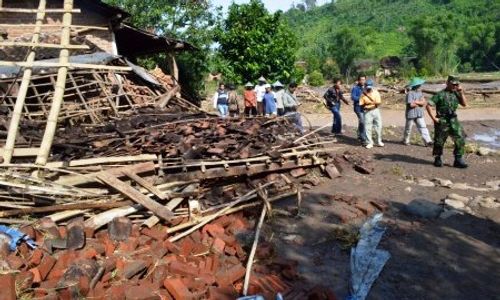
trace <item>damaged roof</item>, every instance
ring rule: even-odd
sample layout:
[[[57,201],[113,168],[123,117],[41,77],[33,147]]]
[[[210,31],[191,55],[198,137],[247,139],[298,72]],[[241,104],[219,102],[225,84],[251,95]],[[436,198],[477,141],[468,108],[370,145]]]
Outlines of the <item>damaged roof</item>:
[[[117,46],[121,55],[133,57],[158,53],[164,51],[173,52],[178,51],[193,50],[197,49],[192,45],[183,41],[167,37],[157,35],[138,28],[131,25],[122,23],[119,28],[114,30]]]

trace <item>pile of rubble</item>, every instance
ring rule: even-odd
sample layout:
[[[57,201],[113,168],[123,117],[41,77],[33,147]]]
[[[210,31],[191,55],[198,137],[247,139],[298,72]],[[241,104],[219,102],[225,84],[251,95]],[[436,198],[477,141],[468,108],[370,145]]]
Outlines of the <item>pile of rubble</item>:
[[[262,294],[271,300],[279,291],[289,299],[304,299],[314,294],[317,299],[332,299],[330,291],[319,288],[308,290],[297,274],[297,264],[277,258],[254,265],[253,254],[258,259],[268,258],[273,253],[269,245],[260,244],[254,220],[258,210],[272,212],[274,201],[292,199],[300,206],[303,191],[319,184],[325,178],[336,178],[348,167],[363,173],[372,172],[363,160],[351,153],[340,154],[341,148],[330,138],[311,133],[304,135],[285,118],[262,118],[220,119],[203,111],[180,97],[178,83],[158,69],[151,74],[130,64],[131,71],[70,71],[63,104],[47,165],[33,164],[33,159],[39,152],[54,86],[54,73],[39,73],[32,79],[10,163],[0,165],[0,225],[0,253],[0,282],[4,299],[31,298],[162,299],[232,299],[242,294]],[[15,77],[1,81],[5,107],[0,118],[0,132],[6,134],[19,83]]]

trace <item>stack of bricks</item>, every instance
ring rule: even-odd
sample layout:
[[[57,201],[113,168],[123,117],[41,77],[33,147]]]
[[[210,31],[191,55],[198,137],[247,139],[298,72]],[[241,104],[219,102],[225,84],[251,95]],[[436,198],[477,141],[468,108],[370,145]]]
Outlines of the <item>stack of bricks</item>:
[[[237,237],[241,234],[253,236],[247,220],[241,213],[222,217],[174,243],[169,241],[165,226],[158,226],[150,228],[132,225],[127,218],[116,219],[104,229],[94,233],[81,227],[79,222],[71,222],[65,226],[58,226],[47,219],[42,219],[35,227],[27,226],[20,229],[35,240],[39,247],[31,251],[26,244],[20,244],[15,252],[8,254],[5,258],[9,271],[0,277],[2,289],[0,299],[14,299],[22,297],[31,297],[39,299],[139,299],[236,299],[242,292],[247,253]],[[262,267],[255,265],[249,292],[265,294],[268,298],[279,292],[283,293],[290,289],[292,280],[297,279],[295,270],[288,270],[288,277],[284,277],[284,270],[291,267],[282,264],[277,267]],[[264,260],[272,254],[267,245],[263,243],[257,253],[257,258]]]

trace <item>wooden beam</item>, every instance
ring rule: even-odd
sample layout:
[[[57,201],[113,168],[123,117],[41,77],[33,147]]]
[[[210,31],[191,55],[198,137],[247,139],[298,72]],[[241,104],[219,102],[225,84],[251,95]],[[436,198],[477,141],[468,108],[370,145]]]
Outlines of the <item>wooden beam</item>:
[[[41,9],[40,8],[36,9],[32,9],[12,8],[0,8],[0,13],[25,13],[29,14],[44,13],[81,13],[80,9]]]
[[[7,217],[19,215],[27,215],[31,214],[52,212],[61,211],[80,209],[108,209],[126,206],[131,205],[131,201],[121,201],[119,202],[85,203],[78,203],[59,205],[50,206],[44,207],[34,207],[26,208],[11,210],[5,210],[0,212],[0,217]]]
[[[43,48],[64,49],[82,49],[86,50],[90,49],[89,46],[85,45],[79,45],[61,44],[40,43],[28,42],[12,42],[9,41],[5,42],[0,42],[0,47],[28,47]]]
[[[95,165],[107,163],[107,164],[116,163],[134,162],[143,161],[153,161],[157,159],[157,156],[153,154],[141,154],[143,155],[129,156],[105,157],[93,158],[77,160],[66,162],[51,162],[46,164],[47,167],[55,168],[66,167],[74,167],[91,165]]]
[[[119,66],[114,66],[91,64],[74,63],[48,62],[37,61],[35,62],[22,62],[4,61],[0,61],[0,66],[24,67],[27,68],[39,67],[44,68],[42,67],[49,68],[58,68],[62,67],[80,69],[106,70],[121,71],[131,71],[132,69],[131,67]]]
[[[29,67],[24,70],[22,81],[19,89],[18,94],[10,122],[8,134],[5,145],[5,151],[3,156],[5,164],[10,164],[15,146],[16,138],[23,109],[28,89],[31,81],[32,69]],[[32,43],[38,43],[40,38],[41,29],[40,24],[41,26],[45,17],[46,0],[40,0],[38,8],[40,12],[36,16],[36,24],[39,25],[35,27],[32,39]],[[36,55],[36,50],[34,47],[29,53],[26,62],[29,65],[35,61]]]
[[[108,31],[110,27],[100,26],[92,26],[76,25],[72,25],[69,27],[76,30],[80,29],[91,30]],[[35,24],[0,24],[0,28],[13,28],[34,27],[37,25]],[[64,25],[60,24],[43,24],[42,23],[41,28],[60,28]]]
[[[97,176],[106,172],[106,174],[111,174],[117,177],[123,177],[125,171],[133,172],[135,174],[140,174],[152,172],[156,169],[154,162],[147,162],[128,166],[110,169],[110,170],[89,174],[83,175],[74,175],[62,177],[54,182],[61,185],[69,186],[76,186],[88,183],[98,181]]]
[[[178,85],[171,90],[163,97],[158,105],[161,108],[165,108],[168,104],[171,99],[179,92],[180,92],[180,86]]]
[[[150,183],[132,172],[128,171],[125,171],[124,174],[131,179],[140,185],[153,194],[158,197],[162,200],[167,200],[169,197]]]
[[[39,149],[40,148],[16,148],[13,150],[12,157],[32,157],[37,156]],[[0,148],[0,156],[4,156],[5,152],[5,150],[4,148]]]
[[[173,212],[169,210],[164,206],[144,195],[124,182],[120,180],[111,174],[105,172],[97,176],[101,181],[105,183],[109,186],[115,189],[135,202],[150,210],[153,214],[167,221],[171,220],[174,216]]]

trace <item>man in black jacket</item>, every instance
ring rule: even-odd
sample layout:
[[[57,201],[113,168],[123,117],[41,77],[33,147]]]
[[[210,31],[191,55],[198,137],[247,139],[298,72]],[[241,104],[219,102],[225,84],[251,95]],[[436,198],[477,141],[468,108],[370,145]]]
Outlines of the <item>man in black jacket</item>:
[[[333,117],[332,133],[337,134],[342,134],[342,120],[340,112],[341,105],[341,101],[348,105],[350,103],[344,98],[343,93],[341,89],[341,85],[342,83],[340,79],[334,79],[334,85],[327,90],[323,97],[325,98],[327,107],[332,111]]]

